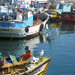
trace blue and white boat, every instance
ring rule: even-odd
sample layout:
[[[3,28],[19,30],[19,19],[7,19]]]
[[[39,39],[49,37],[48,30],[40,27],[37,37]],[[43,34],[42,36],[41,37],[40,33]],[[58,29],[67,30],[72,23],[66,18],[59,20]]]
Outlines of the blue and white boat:
[[[55,12],[53,11],[60,13],[58,14],[62,14],[62,12],[71,12],[72,4],[73,3],[63,2],[65,1],[61,1],[57,4],[55,4],[55,9],[51,9],[48,11],[52,12],[50,11]]]
[[[0,13],[0,37],[9,38],[21,38],[30,36],[38,34],[41,30],[42,31],[46,23],[49,18],[48,16],[43,20],[35,19],[35,22],[34,20],[33,11],[29,9],[24,8],[22,7],[23,8],[15,6],[15,9],[13,6],[12,10],[14,11],[10,12],[9,11],[6,13]],[[46,12],[45,15],[47,15]]]

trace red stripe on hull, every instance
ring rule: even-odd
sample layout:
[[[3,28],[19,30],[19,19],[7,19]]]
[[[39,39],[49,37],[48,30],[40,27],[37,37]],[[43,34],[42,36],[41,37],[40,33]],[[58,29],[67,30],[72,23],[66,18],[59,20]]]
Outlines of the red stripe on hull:
[[[41,20],[37,20],[35,21],[34,22],[34,23],[31,27],[39,25],[39,24],[43,22]]]
[[[75,15],[71,15],[63,14],[62,16],[61,14],[61,19],[64,21],[75,21]]]
[[[40,31],[36,33],[31,35],[30,35],[25,36],[30,38],[38,35],[43,33],[44,32]]]

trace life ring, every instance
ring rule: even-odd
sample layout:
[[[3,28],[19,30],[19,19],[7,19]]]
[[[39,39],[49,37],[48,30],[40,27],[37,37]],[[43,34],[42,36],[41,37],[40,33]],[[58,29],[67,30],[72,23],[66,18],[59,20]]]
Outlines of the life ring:
[[[36,2],[35,1],[31,1],[31,5],[34,6],[36,5]]]
[[[28,26],[25,28],[25,32],[29,33],[27,32],[29,32],[29,27]]]
[[[42,31],[43,29],[43,24],[41,24],[40,27],[39,31]]]

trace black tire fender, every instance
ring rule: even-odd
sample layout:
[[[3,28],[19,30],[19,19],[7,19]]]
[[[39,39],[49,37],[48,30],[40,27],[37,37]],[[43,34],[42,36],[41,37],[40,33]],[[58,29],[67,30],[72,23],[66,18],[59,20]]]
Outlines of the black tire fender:
[[[40,27],[39,31],[42,31],[43,30],[43,26],[45,25],[41,24]]]
[[[29,27],[28,26],[25,28],[25,32],[29,33],[27,32],[29,32]]]

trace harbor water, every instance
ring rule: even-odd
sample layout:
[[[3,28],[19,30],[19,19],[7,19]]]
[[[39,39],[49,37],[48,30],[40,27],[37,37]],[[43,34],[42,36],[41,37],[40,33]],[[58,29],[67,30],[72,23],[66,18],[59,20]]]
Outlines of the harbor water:
[[[60,22],[56,23],[49,23],[47,24],[45,29],[43,30],[43,34],[40,35],[33,38],[27,40],[23,38],[24,39],[0,39],[0,57],[3,56],[1,57],[6,57],[10,55],[10,54],[13,55],[17,56],[22,55],[25,49],[27,48],[31,50],[32,55],[33,57],[35,53],[39,53],[43,48],[44,52],[44,55],[41,57],[51,57],[51,61],[47,71],[46,74],[47,75],[75,75],[75,24],[69,23]]]

